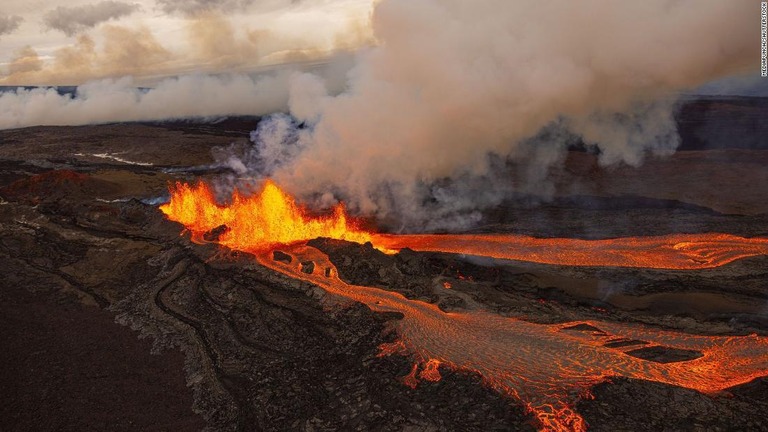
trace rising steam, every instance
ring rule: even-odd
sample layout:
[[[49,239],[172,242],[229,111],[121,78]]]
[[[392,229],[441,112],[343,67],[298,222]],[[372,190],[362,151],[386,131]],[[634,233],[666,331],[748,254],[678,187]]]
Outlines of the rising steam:
[[[386,217],[392,215],[413,227],[436,227],[430,223],[472,223],[477,207],[496,204],[513,190],[538,192],[547,168],[562,159],[567,141],[580,136],[586,144],[599,146],[601,163],[639,164],[647,153],[665,154],[674,151],[678,143],[673,115],[675,93],[721,76],[755,68],[755,3],[750,1],[682,1],[606,2],[595,0],[578,2],[544,1],[383,0],[376,7],[372,22],[379,46],[361,54],[349,81],[349,91],[330,97],[321,79],[308,74],[293,77],[290,98],[290,112],[304,127],[296,134],[286,134],[283,127],[264,125],[256,135],[259,160],[256,171],[272,175],[292,192],[327,205],[339,197],[349,201],[355,210]],[[269,131],[278,131],[290,140],[276,139]]]
[[[212,77],[208,76],[189,76],[165,80],[149,91],[137,88],[131,79],[108,80],[93,82],[79,87],[75,98],[60,94],[53,88],[20,89],[15,92],[0,94],[0,127],[5,129],[26,126],[30,124],[49,125],[101,123],[117,121],[135,121],[177,118],[206,117],[219,117],[223,115],[255,115],[264,114],[282,109],[287,98],[287,76],[279,74],[255,79],[243,75]]]
[[[75,125],[168,119],[195,118],[218,118],[229,115],[263,115],[286,110],[287,106],[290,78],[298,70],[310,68],[316,76],[322,77],[332,91],[340,92],[344,84],[343,77],[350,67],[351,57],[339,55],[319,65],[289,65],[256,74],[189,75],[161,80],[151,88],[140,88],[132,78],[106,79],[87,83],[78,87],[75,95],[61,94],[54,88],[20,88],[0,94],[0,129],[20,128],[36,125]],[[40,66],[40,61],[34,51],[29,49],[24,62],[17,63],[15,67],[33,69]]]
[[[88,85],[77,99],[56,96],[52,91],[34,90],[0,96],[0,127],[229,114],[261,114],[287,108],[292,116],[281,115],[262,123],[253,135],[254,145],[247,153],[225,159],[241,175],[272,176],[289,191],[323,206],[345,198],[353,211],[394,218],[417,229],[475,222],[480,208],[498,203],[513,191],[549,194],[544,180],[550,167],[563,159],[567,145],[577,139],[598,149],[601,163],[640,164],[648,154],[667,154],[678,146],[673,115],[677,93],[717,78],[756,69],[758,35],[753,0],[652,0],[633,2],[526,0],[380,0],[371,18],[376,46],[359,51],[345,86],[338,86],[338,74],[296,73],[267,81],[244,78],[185,78],[165,81],[148,93],[133,89],[124,81]],[[236,65],[261,49],[250,44],[260,36],[252,33],[246,42],[232,45],[216,60],[221,66]],[[197,32],[204,40],[197,45],[212,50],[205,58],[222,53],[221,43],[206,44],[219,36]],[[199,0],[188,4],[208,10],[231,1]],[[164,8],[183,12],[180,1],[162,1]],[[27,69],[39,65],[26,53]]]

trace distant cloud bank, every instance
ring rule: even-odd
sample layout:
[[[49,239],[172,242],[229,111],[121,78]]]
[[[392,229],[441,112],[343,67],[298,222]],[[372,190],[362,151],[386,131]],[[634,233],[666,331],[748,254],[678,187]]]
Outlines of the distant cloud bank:
[[[12,15],[0,15],[0,36],[7,34],[13,33],[19,27],[23,20],[20,16]]]
[[[61,31],[68,36],[72,36],[94,27],[101,23],[111,20],[115,20],[129,15],[140,10],[140,5],[135,3],[128,3],[110,0],[106,0],[98,3],[80,6],[70,7],[61,6],[49,11],[44,15],[43,20],[46,26],[50,29]]]

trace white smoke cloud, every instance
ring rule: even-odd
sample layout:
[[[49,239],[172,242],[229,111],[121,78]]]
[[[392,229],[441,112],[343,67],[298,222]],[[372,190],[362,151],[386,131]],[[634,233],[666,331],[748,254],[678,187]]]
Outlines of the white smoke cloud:
[[[290,77],[302,70],[312,70],[316,76],[328,83],[334,93],[341,92],[345,84],[344,77],[352,65],[351,57],[341,54],[328,59],[325,63],[308,65],[296,64],[277,67],[254,74],[191,75],[164,79],[149,88],[141,88],[129,77],[91,81],[78,87],[75,95],[61,94],[54,88],[17,88],[12,91],[0,92],[0,129],[10,129],[41,125],[55,125],[59,126],[186,118],[217,118],[230,115],[262,115],[288,111]],[[31,49],[26,63],[18,62],[17,67],[28,64],[32,69],[41,67],[36,54]]]
[[[511,191],[525,189],[545,176],[549,166],[563,159],[566,138],[575,134],[600,148],[602,163],[640,164],[647,153],[666,154],[678,145],[673,118],[674,94],[718,77],[756,68],[754,10],[753,1],[689,0],[651,0],[640,2],[564,1],[450,0],[384,0],[377,4],[373,18],[374,30],[379,46],[360,54],[345,93],[333,96],[324,90],[322,80],[298,74],[291,82],[290,113],[307,125],[290,144],[293,156],[266,171],[304,199],[328,199],[327,190],[348,201],[358,211],[422,222],[472,212],[480,206],[496,204]],[[272,150],[268,137],[260,136],[259,146]],[[503,174],[516,166],[515,174]]]
[[[358,52],[353,70],[340,69],[331,74],[284,73],[265,81],[241,77],[216,78],[192,77],[165,81],[149,92],[135,90],[129,81],[106,81],[86,86],[75,99],[44,90],[23,91],[0,96],[0,128],[42,124],[70,124],[232,114],[261,114],[289,109],[293,117],[279,116],[262,123],[254,135],[255,146],[236,159],[230,154],[225,160],[238,174],[269,175],[306,200],[324,205],[345,198],[353,210],[401,221],[411,229],[467,225],[478,221],[480,208],[497,204],[514,192],[545,194],[553,192],[544,180],[550,168],[563,160],[568,143],[578,138],[600,149],[600,162],[639,165],[648,154],[667,154],[679,144],[673,118],[676,94],[717,78],[756,69],[757,31],[754,0],[649,0],[638,2],[527,0],[382,0],[377,3],[372,21],[377,46]],[[220,5],[228,1],[199,1],[190,4]],[[166,1],[168,7],[182,2]]]
[[[287,77],[284,73],[255,79],[244,75],[214,77],[210,76],[189,76],[164,80],[150,90],[138,89],[130,78],[96,81],[79,87],[76,96],[62,95],[52,88],[41,88],[28,90],[20,89],[14,92],[0,93],[0,128],[5,129],[37,125],[67,125],[198,117],[216,117],[224,115],[258,115],[283,110],[287,100]]]
[[[140,5],[135,3],[129,3],[111,0],[106,0],[98,3],[80,6],[67,7],[61,6],[47,12],[43,18],[44,24],[50,29],[58,30],[69,36],[73,36],[83,31],[90,29],[103,22],[120,18],[136,12],[140,9]]]

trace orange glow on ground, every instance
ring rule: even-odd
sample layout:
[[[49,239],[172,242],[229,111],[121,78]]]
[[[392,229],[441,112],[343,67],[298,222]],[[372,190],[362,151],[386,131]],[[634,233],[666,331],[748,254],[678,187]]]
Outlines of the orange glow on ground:
[[[722,234],[681,235],[600,240],[544,239],[513,235],[383,235],[364,232],[351,223],[340,205],[330,217],[313,217],[271,182],[267,182],[261,193],[249,198],[236,194],[229,206],[217,206],[208,186],[175,185],[170,203],[160,208],[171,219],[182,223],[198,238],[223,224],[229,228],[216,241],[233,249],[255,253],[259,263],[292,278],[310,282],[334,297],[360,302],[377,312],[400,312],[404,317],[391,323],[398,335],[398,341],[380,346],[380,355],[409,354],[417,361],[402,382],[415,389],[421,381],[440,381],[440,367],[479,373],[487,385],[521,403],[535,418],[540,431],[583,431],[588,428],[584,420],[573,408],[579,399],[590,397],[589,388],[614,376],[641,379],[689,388],[710,394],[768,375],[768,336],[699,336],[631,324],[605,321],[588,321],[564,324],[539,324],[482,311],[444,313],[435,305],[405,298],[401,294],[371,287],[350,285],[338,278],[338,272],[325,254],[301,242],[320,236],[360,242],[371,241],[380,248],[449,252],[572,266],[620,266],[694,270],[719,266],[741,258],[768,253],[768,239],[750,239]],[[665,364],[645,360],[626,354],[637,346],[610,347],[617,340],[645,340],[643,347],[659,346],[700,352],[701,358]],[[289,264],[273,260],[271,250],[282,243],[280,250],[294,257]],[[568,329],[576,324],[595,328],[589,331]],[[315,265],[308,274],[301,264],[310,261]]]

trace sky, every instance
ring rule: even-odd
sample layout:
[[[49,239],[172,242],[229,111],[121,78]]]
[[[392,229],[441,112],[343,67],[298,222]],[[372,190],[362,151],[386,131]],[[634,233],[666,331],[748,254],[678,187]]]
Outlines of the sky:
[[[337,51],[352,50],[371,41],[371,32],[369,23],[373,0],[30,0],[3,0],[0,9],[0,85],[76,85],[90,80],[128,75],[149,82],[160,77],[191,72],[245,71],[261,66],[326,57]]]
[[[76,85],[97,79],[130,76],[139,84],[149,85],[164,77],[190,73],[247,72],[265,66],[326,58],[339,51],[352,51],[373,42],[370,19],[375,0],[60,0],[3,0],[0,10],[0,85]],[[749,74],[729,77],[704,85],[692,93],[768,96],[768,80]]]

